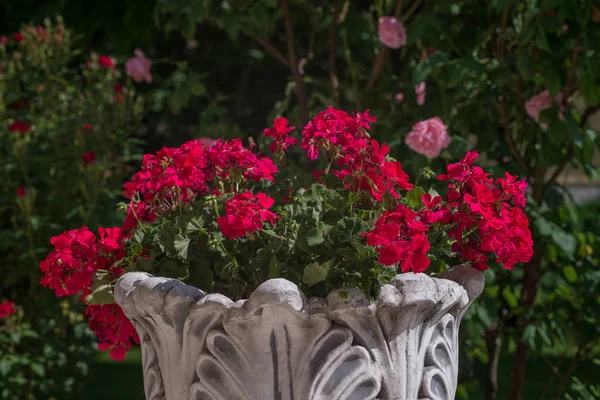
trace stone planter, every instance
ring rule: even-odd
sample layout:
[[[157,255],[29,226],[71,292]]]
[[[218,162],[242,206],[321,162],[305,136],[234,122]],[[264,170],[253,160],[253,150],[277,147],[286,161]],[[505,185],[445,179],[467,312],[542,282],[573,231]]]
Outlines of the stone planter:
[[[208,294],[173,279],[154,277],[144,273],[127,273],[120,278],[115,289],[116,299],[135,326],[141,339],[145,390],[147,400],[335,400],[339,399],[424,400],[453,400],[455,395],[458,369],[458,328],[463,315],[473,299],[480,294],[484,286],[483,274],[463,265],[447,271],[436,278],[410,273],[399,275],[389,284],[382,287],[378,300],[372,301],[356,289],[336,289],[325,298],[306,298],[296,285],[284,279],[269,280],[256,289],[248,299],[235,302],[220,294]]]

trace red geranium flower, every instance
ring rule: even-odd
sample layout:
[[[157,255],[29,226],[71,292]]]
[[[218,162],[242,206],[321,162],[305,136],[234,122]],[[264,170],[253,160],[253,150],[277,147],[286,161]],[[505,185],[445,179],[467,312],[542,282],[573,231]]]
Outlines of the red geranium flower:
[[[6,301],[1,303],[0,304],[0,319],[6,318],[8,316],[12,315],[16,313],[14,302],[10,301]]]
[[[18,120],[9,125],[9,131],[12,132],[17,132],[24,133],[30,131],[31,127],[27,124],[25,122],[19,121]]]
[[[15,42],[20,42],[24,40],[24,37],[21,32],[16,32],[18,33],[13,34],[13,40],[17,41]]]
[[[259,193],[255,196],[250,192],[245,192],[237,195],[232,199],[226,202],[226,211],[225,215],[217,219],[218,224],[224,236],[228,238],[233,239],[246,236],[251,233],[263,229],[263,220],[273,225],[279,216],[268,210],[274,203],[275,200],[263,193]]]
[[[82,155],[82,160],[84,164],[84,165],[88,165],[96,161],[96,156],[95,152],[91,151],[88,151]]]
[[[116,65],[114,59],[108,56],[104,55],[98,58],[97,62],[101,67],[106,68],[112,68]]]

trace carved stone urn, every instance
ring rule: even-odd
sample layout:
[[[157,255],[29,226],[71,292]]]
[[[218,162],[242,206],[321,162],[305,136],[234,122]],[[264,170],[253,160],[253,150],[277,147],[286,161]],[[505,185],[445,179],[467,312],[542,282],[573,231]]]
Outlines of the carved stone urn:
[[[454,400],[458,370],[458,332],[461,319],[470,304],[483,290],[484,278],[480,271],[461,265],[432,278],[426,275],[409,273],[399,275],[382,288],[378,299],[373,301],[356,288],[335,289],[325,298],[306,298],[296,285],[284,279],[271,279],[259,286],[247,300],[233,301],[221,294],[208,294],[174,279],[155,277],[145,273],[127,273],[120,278],[115,287],[116,300],[133,323],[141,339],[145,393],[148,400],[368,400]]]

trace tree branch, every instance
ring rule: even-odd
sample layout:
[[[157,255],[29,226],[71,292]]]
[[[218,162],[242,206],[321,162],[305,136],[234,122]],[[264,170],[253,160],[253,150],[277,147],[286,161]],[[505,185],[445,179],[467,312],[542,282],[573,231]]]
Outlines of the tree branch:
[[[574,146],[571,142],[567,149],[567,152],[556,169],[554,171],[548,180],[544,185],[544,190],[548,188],[553,184],[554,184],[560,175],[564,170],[568,164],[573,154],[574,150]],[[598,103],[585,109],[579,124],[580,128],[584,128],[586,124],[590,117],[600,110],[600,103]]]
[[[341,103],[339,91],[339,82],[337,77],[336,66],[337,40],[338,15],[341,4],[341,0],[335,0],[332,12],[333,13],[332,20],[329,27],[329,38],[328,42],[329,50],[328,56],[329,72],[329,76],[332,87],[333,97],[336,105],[339,109]]]
[[[564,105],[568,97],[574,93],[576,89],[573,83],[575,75],[575,70],[579,62],[580,56],[583,50],[580,44],[580,38],[577,38],[573,52],[571,58],[570,66],[567,77],[567,82],[561,92],[562,96],[562,104]]]
[[[371,73],[368,83],[365,87],[365,91],[368,92],[372,91],[377,80],[382,72],[385,61],[385,59],[388,49],[384,46],[376,56],[373,62]],[[395,12],[394,17],[399,19],[402,12],[403,0],[397,0]],[[413,5],[413,7],[421,2],[420,1],[416,1]]]
[[[257,42],[261,44],[266,51],[277,60],[286,66],[291,69],[291,66],[289,61],[285,58],[281,52],[279,52],[269,40],[261,37],[254,37]]]
[[[295,51],[293,26],[292,25],[292,20],[289,8],[289,0],[282,0],[282,9],[284,17],[286,35],[287,41],[288,59],[296,85],[296,90],[300,111],[300,122],[303,126],[307,124],[309,119],[308,110],[308,100],[306,94],[304,79],[299,72],[297,57]]]

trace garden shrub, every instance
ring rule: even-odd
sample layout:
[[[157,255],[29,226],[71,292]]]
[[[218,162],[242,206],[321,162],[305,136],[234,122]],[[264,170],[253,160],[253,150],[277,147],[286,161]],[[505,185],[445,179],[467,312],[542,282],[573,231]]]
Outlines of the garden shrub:
[[[42,25],[26,25],[8,37],[0,36],[0,239],[0,302],[13,302],[15,308],[0,318],[0,397],[4,399],[63,397],[81,387],[93,352],[92,337],[88,332],[80,301],[64,301],[38,284],[42,276],[38,265],[50,247],[49,238],[72,226],[86,225],[94,228],[101,222],[118,220],[113,204],[118,197],[130,163],[138,158],[140,141],[136,139],[142,114],[142,100],[124,78],[112,57],[97,54],[83,55],[75,45],[76,39],[60,18],[53,22],[48,20]]]

